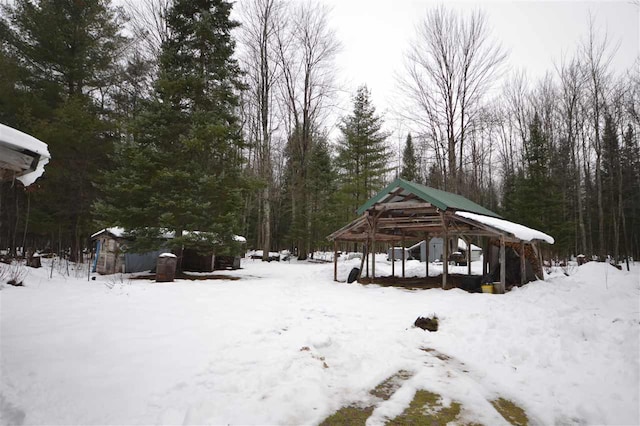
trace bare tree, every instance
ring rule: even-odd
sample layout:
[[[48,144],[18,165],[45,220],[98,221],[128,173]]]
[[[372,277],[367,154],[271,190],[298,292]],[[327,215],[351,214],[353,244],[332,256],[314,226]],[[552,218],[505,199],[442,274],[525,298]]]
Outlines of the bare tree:
[[[277,0],[251,0],[242,4],[243,8],[241,12],[243,25],[241,29],[240,38],[244,52],[242,63],[246,71],[248,86],[248,106],[249,114],[253,119],[249,127],[250,135],[249,139],[255,142],[258,175],[263,185],[259,197],[261,209],[259,242],[263,243],[263,261],[267,261],[271,250],[272,222],[272,198],[274,194],[274,185],[272,161],[272,137],[276,123],[274,117],[275,104],[274,89],[280,75],[280,68],[276,53],[278,28],[282,23],[283,4]]]
[[[595,23],[592,18],[589,23],[588,37],[582,44],[582,50],[588,78],[589,102],[591,113],[593,132],[592,144],[596,155],[595,172],[598,221],[598,253],[601,259],[605,256],[607,249],[605,235],[605,222],[603,204],[603,190],[601,168],[602,149],[601,144],[601,127],[603,119],[603,111],[606,107],[608,86],[610,82],[610,66],[614,55],[617,48],[611,48],[606,33],[600,40],[596,31]]]
[[[559,108],[566,142],[570,146],[571,166],[575,181],[575,189],[574,193],[576,206],[577,229],[576,234],[576,253],[590,252],[587,242],[587,234],[585,225],[583,195],[585,192],[580,163],[580,151],[578,143],[579,130],[582,126],[580,110],[580,103],[586,82],[586,77],[583,67],[578,58],[575,57],[568,61],[562,61],[556,69],[560,82]]]
[[[462,168],[465,135],[497,73],[506,56],[502,48],[491,40],[485,15],[478,10],[465,17],[443,7],[439,7],[429,12],[417,29],[417,39],[410,48],[406,60],[406,75],[400,83],[417,113],[425,116],[428,123],[428,132],[435,141],[435,146],[444,148],[443,153],[446,160],[444,174],[446,189],[456,191],[458,184],[458,175]]]
[[[288,161],[291,178],[291,196],[294,243],[299,250],[299,259],[305,259],[310,249],[310,229],[311,223],[305,189],[309,157],[313,146],[313,133],[317,131],[326,109],[326,102],[334,92],[334,72],[333,61],[340,47],[334,33],[329,26],[328,17],[329,11],[324,5],[308,3],[297,3],[288,8],[287,25],[280,26],[277,33],[277,48],[279,65],[282,71],[281,83],[282,105],[287,118],[285,122],[288,135]]]
[[[147,58],[159,58],[162,44],[170,36],[167,24],[166,17],[169,10],[173,4],[173,0],[126,0],[126,6],[127,12],[130,17],[130,29],[133,34],[133,40],[136,40],[141,47],[143,55]]]

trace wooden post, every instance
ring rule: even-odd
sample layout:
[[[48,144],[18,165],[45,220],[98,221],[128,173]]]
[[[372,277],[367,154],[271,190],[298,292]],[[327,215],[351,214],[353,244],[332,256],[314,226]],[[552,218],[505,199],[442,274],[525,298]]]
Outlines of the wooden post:
[[[334,240],[334,281],[338,281],[337,278],[337,252],[338,244],[336,240]]]
[[[425,233],[425,278],[428,279],[429,275],[429,244],[428,233]]]
[[[443,289],[447,288],[448,265],[449,250],[448,246],[449,244],[447,231],[446,233],[446,229],[443,238],[443,266],[442,285]]]
[[[539,259],[541,270],[541,280],[544,280],[544,261],[542,251],[543,250],[539,247],[538,246]]]
[[[376,222],[374,218],[373,232],[372,235],[372,246],[373,250],[372,257],[372,279],[375,279],[375,257],[376,253],[375,232]]]
[[[392,240],[391,245],[391,251],[392,269],[392,277],[395,277],[395,250],[394,243]]]
[[[367,242],[366,259],[366,277],[369,278],[369,241],[367,238]]]
[[[362,276],[362,273],[364,266],[366,252],[368,251],[367,242],[363,243],[363,250],[361,259],[360,270],[358,277]]]
[[[525,245],[524,241],[521,241],[520,250],[520,267],[521,281],[521,285],[524,285],[526,281],[526,273],[525,252]]]
[[[468,272],[467,275],[471,276],[471,243],[469,239],[466,240],[467,250],[467,268]]]
[[[497,290],[497,294],[501,294],[505,293],[506,283],[506,250],[504,236],[501,236],[500,241],[500,284]]]
[[[483,258],[482,263],[483,263],[482,268],[482,274],[483,276],[488,274],[489,273],[489,269],[488,265],[489,261],[489,249],[490,247],[489,242],[489,238],[487,237],[482,237],[482,254]]]
[[[405,240],[404,231],[402,234],[402,278],[405,278]]]

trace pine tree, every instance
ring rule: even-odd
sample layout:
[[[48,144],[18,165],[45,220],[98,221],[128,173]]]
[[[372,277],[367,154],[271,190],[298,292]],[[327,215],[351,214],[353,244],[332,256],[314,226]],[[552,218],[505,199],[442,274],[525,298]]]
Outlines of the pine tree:
[[[551,154],[551,149],[546,136],[543,132],[539,117],[536,113],[529,127],[529,138],[525,143],[525,169],[507,176],[504,183],[503,208],[503,214],[505,218],[548,233],[564,243],[565,247],[553,246],[557,250],[564,251],[569,243],[566,239],[567,232],[571,231],[571,224],[564,221],[562,215],[562,202],[559,187],[560,183],[553,181],[550,176]]]
[[[155,96],[133,124],[133,140],[122,142],[118,148],[118,168],[106,174],[107,194],[96,206],[104,222],[123,226],[137,236],[135,248],[158,248],[162,229],[175,230],[176,237],[171,244],[177,247],[184,245],[199,248],[204,245],[221,248],[232,244],[232,234],[237,231],[243,184],[240,152],[242,143],[237,112],[240,69],[233,57],[234,45],[230,32],[239,24],[229,19],[232,4],[222,0],[181,0],[175,2],[167,17],[170,36],[162,46],[158,77],[154,85]],[[200,243],[182,235],[184,231],[206,231],[206,240]]]
[[[341,128],[343,137],[339,144],[337,161],[341,175],[341,190],[348,216],[352,218],[357,208],[384,186],[385,174],[389,171],[388,164],[389,155],[386,144],[387,133],[382,130],[383,121],[376,113],[370,98],[370,92],[365,85],[358,89],[353,101],[353,110],[352,114],[344,118]]]
[[[307,190],[309,194],[311,230],[312,230],[311,241],[313,247],[326,248],[327,243],[326,236],[343,225],[336,221],[336,205],[334,201],[336,189],[336,182],[333,162],[328,144],[325,138],[319,137],[311,151],[310,158],[310,167],[308,171],[308,183]]]
[[[620,182],[620,152],[619,141],[614,126],[611,115],[605,115],[605,127],[602,135],[601,148],[601,174],[603,193],[603,208],[605,216],[608,219],[605,224],[605,249],[608,254],[614,254],[617,259],[619,245],[619,221],[620,217],[619,206],[619,195],[618,186]]]
[[[419,174],[417,165],[417,161],[414,148],[410,132],[407,136],[402,158],[403,163],[402,170],[400,177],[404,179],[409,181],[416,182],[419,180]]]
[[[622,186],[623,202],[624,234],[623,238],[625,242],[624,250],[626,255],[630,255],[637,259],[640,258],[640,149],[632,126],[629,124],[624,134],[623,138],[624,142],[621,154]]]
[[[46,142],[52,157],[43,176],[34,188],[31,206],[33,220],[31,229],[43,240],[55,235],[59,247],[71,247],[71,256],[74,261],[92,229],[90,208],[97,194],[95,183],[101,168],[110,166],[106,156],[111,152],[114,130],[110,115],[110,90],[119,78],[119,66],[116,58],[121,52],[126,40],[120,33],[124,17],[120,10],[111,6],[109,0],[100,0],[88,2],[44,0],[18,0],[4,9],[4,18],[0,19],[0,37],[3,41],[3,55],[8,62],[2,61],[2,66],[14,63],[16,72],[10,75],[14,80],[10,96],[2,101],[12,105],[6,109],[2,108],[7,114],[6,121]]]

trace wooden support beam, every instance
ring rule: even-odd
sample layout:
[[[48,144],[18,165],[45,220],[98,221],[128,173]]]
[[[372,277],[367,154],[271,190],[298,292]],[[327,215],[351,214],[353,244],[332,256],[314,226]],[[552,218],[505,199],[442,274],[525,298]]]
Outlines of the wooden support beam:
[[[470,239],[465,239],[466,244],[467,248],[467,275],[471,275],[471,243]]]
[[[367,245],[366,260],[366,277],[369,278],[369,245],[369,241],[367,241]]]
[[[358,279],[362,274],[362,272],[364,267],[365,257],[368,250],[367,243],[363,243],[363,251],[361,259],[360,267],[360,271],[358,275]]]
[[[404,231],[402,234],[402,278],[405,278],[405,240]]]
[[[414,215],[408,216],[402,216],[398,215],[396,216],[382,217],[378,220],[380,224],[387,224],[418,223],[440,223],[441,221],[440,216],[418,216]]]
[[[443,239],[443,264],[442,287],[443,289],[447,289],[448,266],[449,248],[448,234],[445,232]]]
[[[395,247],[393,243],[391,246],[391,252],[392,270],[392,277],[395,277]]]
[[[506,253],[505,240],[501,236],[500,241],[500,283],[497,290],[497,294],[504,294],[506,286]]]
[[[376,252],[376,235],[375,230],[376,224],[376,220],[374,217],[373,222],[373,228],[374,232],[373,232],[371,237],[372,239],[372,247],[373,251],[372,256],[372,279],[375,279],[375,268],[376,258],[375,260]]]
[[[541,280],[544,280],[544,263],[542,251],[538,246],[539,259],[541,271]]]
[[[442,225],[438,222],[420,223],[413,222],[411,223],[403,223],[399,224],[393,223],[380,224],[379,229],[400,229],[411,230],[422,231],[429,228],[434,229],[441,229]]]
[[[404,201],[399,202],[375,204],[372,208],[375,211],[401,210],[420,209],[424,209],[433,208],[432,204],[424,202]]]
[[[524,285],[526,281],[526,273],[525,252],[525,244],[523,240],[520,245],[520,271],[521,279],[520,281],[521,285]]]
[[[337,259],[338,245],[337,241],[334,240],[334,281],[338,281],[337,278],[337,265],[338,261]]]
[[[429,275],[429,234],[425,232],[425,278],[428,279]]]

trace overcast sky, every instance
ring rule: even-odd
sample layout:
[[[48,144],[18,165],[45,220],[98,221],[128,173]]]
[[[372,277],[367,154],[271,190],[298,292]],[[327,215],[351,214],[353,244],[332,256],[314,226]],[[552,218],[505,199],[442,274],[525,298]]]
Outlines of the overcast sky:
[[[595,1],[589,2],[567,1],[447,1],[445,6],[467,11],[479,8],[485,12],[495,40],[500,43],[509,53],[507,61],[509,69],[524,69],[532,79],[543,76],[546,71],[554,72],[554,64],[564,55],[570,57],[587,34],[590,13],[602,34],[607,33],[612,45],[620,44],[614,62],[616,69],[622,71],[630,68],[639,52],[639,22],[640,6],[631,1]],[[337,65],[339,80],[346,91],[344,99],[349,100],[348,92],[353,93],[360,84],[367,84],[371,90],[374,103],[379,111],[385,113],[388,122],[394,119],[390,109],[397,104],[395,98],[398,92],[395,75],[402,72],[404,54],[415,35],[415,25],[424,18],[427,11],[442,2],[425,0],[324,0],[332,9],[330,21],[343,48],[337,59]],[[392,128],[398,125],[387,122],[387,127]],[[350,108],[348,101],[342,103],[343,107]]]

